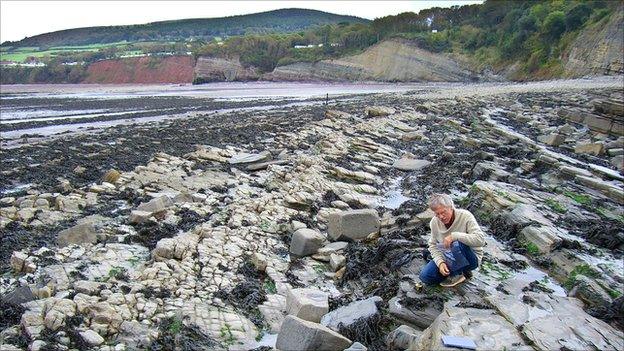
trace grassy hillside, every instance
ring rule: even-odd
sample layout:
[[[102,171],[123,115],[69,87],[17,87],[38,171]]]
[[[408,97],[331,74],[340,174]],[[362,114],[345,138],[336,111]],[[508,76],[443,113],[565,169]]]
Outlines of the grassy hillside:
[[[183,41],[192,39],[208,41],[216,37],[227,37],[237,35],[301,31],[311,27],[331,23],[347,22],[356,23],[365,23],[369,20],[351,16],[343,16],[314,10],[300,9],[282,9],[271,11],[246,15],[217,18],[189,19],[157,22],[139,25],[79,28],[52,32],[38,35],[15,42],[4,42],[1,46],[50,48],[57,46],[98,44],[119,42],[156,41]]]

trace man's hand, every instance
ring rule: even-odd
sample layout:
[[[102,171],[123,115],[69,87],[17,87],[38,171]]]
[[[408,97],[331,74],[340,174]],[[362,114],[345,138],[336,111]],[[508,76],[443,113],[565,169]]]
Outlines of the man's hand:
[[[449,249],[453,241],[452,236],[453,235],[447,235],[443,240],[443,246],[447,249]]]
[[[448,276],[450,273],[450,272],[445,262],[443,262],[437,267],[439,268],[439,272],[444,276]]]

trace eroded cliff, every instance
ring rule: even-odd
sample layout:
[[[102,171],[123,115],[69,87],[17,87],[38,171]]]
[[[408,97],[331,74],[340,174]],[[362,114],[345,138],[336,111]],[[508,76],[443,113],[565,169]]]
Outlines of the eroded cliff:
[[[624,12],[621,5],[619,11],[613,14],[609,20],[605,23],[599,22],[585,29],[570,46],[569,50],[565,53],[562,58],[565,64],[565,75],[569,77],[578,77],[588,75],[613,74],[624,74]]]
[[[402,39],[390,39],[379,43],[371,47],[362,53],[333,60],[325,60],[314,63],[299,63],[278,67],[272,72],[262,77],[271,80],[338,80],[361,81],[371,80],[376,81],[452,81],[456,82],[477,80],[478,76],[457,62],[444,55],[434,53],[421,49],[413,42]]]

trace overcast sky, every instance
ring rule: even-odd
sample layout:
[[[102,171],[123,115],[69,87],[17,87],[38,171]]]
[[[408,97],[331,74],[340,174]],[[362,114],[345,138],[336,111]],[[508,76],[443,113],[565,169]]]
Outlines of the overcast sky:
[[[483,1],[459,1],[455,0],[439,1],[28,1],[0,0],[0,42],[21,40],[25,37],[65,29],[94,26],[140,24],[163,20],[194,18],[211,18],[253,13],[283,8],[301,8],[314,9],[339,14],[356,16],[371,19],[411,11],[416,12],[428,8],[479,3]]]

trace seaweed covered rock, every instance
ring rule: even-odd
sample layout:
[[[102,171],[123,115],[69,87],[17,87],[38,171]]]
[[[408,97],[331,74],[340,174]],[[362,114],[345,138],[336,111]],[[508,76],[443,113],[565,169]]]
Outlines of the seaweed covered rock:
[[[333,330],[339,331],[339,326],[348,327],[360,318],[366,319],[375,315],[380,312],[376,304],[382,302],[382,298],[378,296],[374,296],[364,300],[356,301],[346,306],[341,307],[323,316],[321,320],[321,324]]]
[[[436,299],[426,295],[422,295],[415,298],[401,298],[397,296],[393,298],[389,301],[389,311],[392,315],[409,322],[421,328],[426,328],[439,316],[442,311],[442,303],[440,299]]]
[[[405,350],[411,345],[417,343],[421,336],[422,336],[422,332],[415,329],[409,326],[405,325],[401,325],[396,329],[391,332],[386,338],[386,345],[389,350]]]

